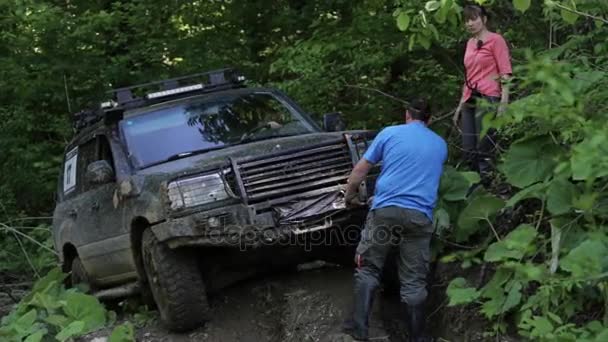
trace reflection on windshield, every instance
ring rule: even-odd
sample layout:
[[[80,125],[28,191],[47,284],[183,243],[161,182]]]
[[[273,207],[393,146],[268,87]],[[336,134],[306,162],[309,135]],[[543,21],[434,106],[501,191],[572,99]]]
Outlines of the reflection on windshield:
[[[182,103],[125,119],[120,122],[120,127],[125,138],[132,158],[137,166],[142,167],[163,161],[178,154],[209,149],[279,136],[304,134],[312,132],[310,126],[293,113],[271,94],[265,93],[251,93],[242,95],[226,95],[206,98]]]

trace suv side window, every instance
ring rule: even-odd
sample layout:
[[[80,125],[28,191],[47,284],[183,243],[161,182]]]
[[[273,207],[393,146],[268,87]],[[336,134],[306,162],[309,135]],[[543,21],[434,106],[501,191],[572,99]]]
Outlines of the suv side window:
[[[96,187],[86,182],[86,173],[88,165],[95,161],[102,160],[106,160],[114,170],[114,163],[110,146],[106,136],[102,135],[98,135],[66,153],[64,161],[64,165],[62,175],[61,198],[70,198]]]
[[[97,161],[106,160],[114,171],[114,164],[110,145],[106,136],[102,135],[98,135],[95,139],[91,141],[93,144],[91,150],[87,150],[87,154],[82,160],[87,163],[82,167],[82,174],[79,174],[79,180],[83,186],[83,191],[88,191],[94,189],[100,185],[91,184],[86,181],[86,176],[87,168],[90,163]]]

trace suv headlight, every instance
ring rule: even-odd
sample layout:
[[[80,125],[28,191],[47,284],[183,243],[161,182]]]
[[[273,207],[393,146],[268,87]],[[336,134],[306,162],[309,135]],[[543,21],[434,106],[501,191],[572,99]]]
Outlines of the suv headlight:
[[[170,205],[171,210],[177,210],[184,209],[223,200],[230,198],[226,188],[227,187],[219,173],[215,173],[189,178],[177,180],[169,183],[167,188]]]

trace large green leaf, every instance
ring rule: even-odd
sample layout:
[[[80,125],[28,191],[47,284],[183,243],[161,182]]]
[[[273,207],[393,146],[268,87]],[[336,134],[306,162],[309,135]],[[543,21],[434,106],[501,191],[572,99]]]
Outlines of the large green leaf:
[[[560,266],[564,270],[570,272],[574,277],[583,278],[597,276],[603,272],[603,264],[608,253],[608,249],[602,241],[587,239],[578,246],[570,251],[562,260]]]
[[[466,279],[460,277],[452,280],[448,286],[446,292],[449,298],[448,306],[452,306],[469,303],[475,300],[479,297],[480,293],[476,289],[471,287],[467,287]]]
[[[479,221],[484,220],[488,220],[501,209],[504,207],[504,201],[498,198],[488,194],[483,194],[474,198],[461,213],[458,219],[458,228],[455,232],[455,237],[457,241],[463,241],[476,232],[480,227]]]
[[[501,310],[501,313],[504,313],[517,306],[521,302],[522,294],[521,292],[522,286],[521,282],[517,281],[512,281],[508,287],[509,289],[504,303]]]
[[[510,183],[516,187],[523,188],[537,182],[544,181],[551,173],[556,164],[556,157],[560,151],[558,147],[553,142],[550,137],[544,136],[540,136],[517,142],[512,144],[505,156],[504,163],[500,165],[500,170],[504,173]]]
[[[425,10],[431,12],[436,10],[440,8],[441,4],[441,2],[436,0],[430,0],[432,1],[427,1],[425,4]]]
[[[562,9],[560,12],[563,19],[569,24],[573,25],[577,20],[579,16],[579,15],[570,11]]]
[[[106,321],[106,310],[95,297],[77,292],[67,293],[66,299],[66,303],[64,310],[67,316],[74,321],[80,321],[84,322],[84,331],[88,332],[104,326]]]
[[[552,215],[557,215],[564,214],[570,211],[572,207],[573,200],[576,195],[576,187],[572,183],[565,179],[556,179],[551,182],[548,189],[547,196],[547,208]]]
[[[59,341],[63,342],[67,340],[72,337],[77,336],[85,332],[85,323],[82,321],[75,321],[71,323],[66,327],[59,332],[55,337]]]
[[[38,342],[42,341],[42,339],[47,332],[47,330],[46,329],[42,329],[28,336],[24,341],[25,342]]]
[[[529,198],[536,198],[543,199],[545,196],[546,183],[537,183],[521,190],[510,198],[507,202],[505,206],[508,207],[512,207],[520,201]]]
[[[466,199],[467,192],[472,185],[480,181],[480,176],[475,172],[460,172],[449,166],[445,168],[441,178],[439,190],[439,197],[446,201],[460,201]]]
[[[409,15],[407,13],[403,12],[402,12],[398,15],[397,20],[397,25],[400,31],[406,31],[408,28],[410,24],[411,19]]]
[[[522,258],[527,252],[531,250],[531,244],[537,234],[535,228],[527,224],[522,224],[508,234],[503,240],[496,242],[489,246],[484,256],[484,260],[490,262],[494,262],[512,259],[516,260]]]
[[[434,224],[436,228],[436,234],[440,235],[441,237],[443,231],[448,228],[450,227],[450,217],[448,212],[443,208],[438,208],[434,213],[433,217],[434,219]]]
[[[530,6],[530,4],[531,0],[513,0],[513,4],[516,9],[522,12],[525,12]]]

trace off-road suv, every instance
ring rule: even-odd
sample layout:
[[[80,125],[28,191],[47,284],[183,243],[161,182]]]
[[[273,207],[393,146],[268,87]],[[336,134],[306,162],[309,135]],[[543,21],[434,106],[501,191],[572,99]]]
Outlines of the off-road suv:
[[[341,121],[338,114],[325,114],[323,130],[293,101],[276,89],[245,87],[244,77],[230,68],[110,91],[111,100],[75,116],[76,135],[66,148],[53,221],[54,243],[65,271],[71,273],[71,284],[86,283],[99,298],[120,297],[140,292],[158,307],[162,320],[171,330],[184,331],[200,325],[207,317],[207,294],[247,275],[313,257],[330,255],[338,249],[348,224],[360,225],[366,209],[346,209],[340,190],[374,133],[366,131],[336,131]],[[363,197],[372,191],[369,187],[361,192]]]

